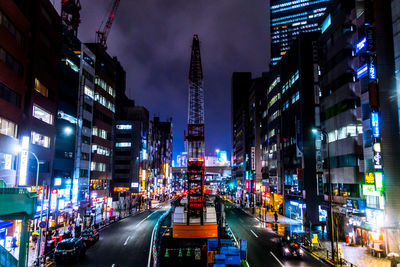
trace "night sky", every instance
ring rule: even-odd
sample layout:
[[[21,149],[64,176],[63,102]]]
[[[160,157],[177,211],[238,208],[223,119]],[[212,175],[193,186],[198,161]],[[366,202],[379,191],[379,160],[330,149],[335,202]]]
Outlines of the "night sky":
[[[183,135],[187,120],[188,77],[191,46],[193,34],[198,34],[200,39],[205,93],[206,154],[211,154],[217,148],[231,152],[231,115],[230,100],[231,76],[234,71],[253,71],[253,77],[261,76],[261,72],[266,71],[269,54],[267,0],[121,0],[111,32],[108,38],[108,51],[111,56],[117,56],[127,73],[127,95],[139,105],[145,106],[152,115],[160,116],[162,120],[173,117],[174,157],[184,150]],[[84,42],[95,42],[95,31],[110,12],[113,0],[81,0],[82,10],[79,37]]]

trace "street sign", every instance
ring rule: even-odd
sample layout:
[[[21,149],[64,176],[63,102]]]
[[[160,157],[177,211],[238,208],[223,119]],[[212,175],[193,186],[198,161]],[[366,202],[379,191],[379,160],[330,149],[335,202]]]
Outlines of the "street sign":
[[[46,226],[46,222],[45,221],[41,221],[39,224],[40,229],[41,228],[45,228]]]

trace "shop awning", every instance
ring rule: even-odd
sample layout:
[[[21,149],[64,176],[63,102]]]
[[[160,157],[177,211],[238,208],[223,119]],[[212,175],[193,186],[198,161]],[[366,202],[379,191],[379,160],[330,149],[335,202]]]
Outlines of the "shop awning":
[[[13,222],[8,221],[4,221],[0,220],[0,229],[8,228],[12,226],[13,224]]]

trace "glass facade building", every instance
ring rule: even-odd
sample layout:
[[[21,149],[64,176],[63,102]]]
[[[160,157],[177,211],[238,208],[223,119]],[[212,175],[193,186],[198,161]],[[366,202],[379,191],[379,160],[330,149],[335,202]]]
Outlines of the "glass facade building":
[[[320,30],[319,26],[320,20],[324,13],[330,1],[331,0],[271,0],[270,13],[271,41],[271,64],[274,65],[278,62],[290,47],[294,39],[302,32],[311,32]]]

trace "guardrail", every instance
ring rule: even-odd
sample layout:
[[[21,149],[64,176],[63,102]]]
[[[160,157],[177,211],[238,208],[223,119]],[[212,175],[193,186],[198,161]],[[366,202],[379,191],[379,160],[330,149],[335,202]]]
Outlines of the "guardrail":
[[[2,246],[0,244],[0,266],[11,267],[17,267],[18,265],[18,260]]]
[[[153,232],[152,234],[154,237],[151,250],[152,250],[153,266],[157,266],[158,262],[158,251],[160,236],[159,237],[160,231],[160,226],[162,223],[172,210],[172,205],[168,210],[164,212],[164,213],[158,220],[153,230]]]

